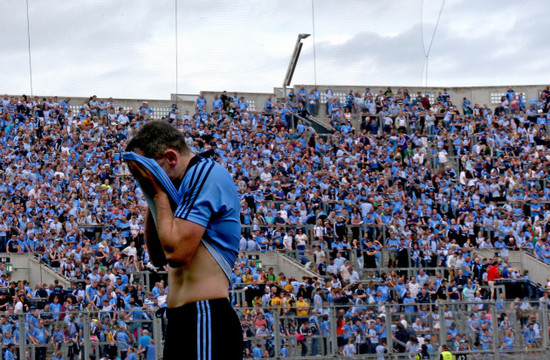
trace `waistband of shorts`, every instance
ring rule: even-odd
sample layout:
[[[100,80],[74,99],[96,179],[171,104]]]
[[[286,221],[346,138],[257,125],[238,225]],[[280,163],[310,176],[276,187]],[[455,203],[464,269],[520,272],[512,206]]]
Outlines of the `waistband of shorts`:
[[[193,313],[197,312],[197,308],[204,305],[204,306],[208,303],[210,309],[222,308],[223,307],[231,307],[231,305],[228,298],[218,298],[214,299],[210,299],[193,302],[177,307],[173,308],[167,308],[166,313],[167,317],[179,316],[185,314]]]

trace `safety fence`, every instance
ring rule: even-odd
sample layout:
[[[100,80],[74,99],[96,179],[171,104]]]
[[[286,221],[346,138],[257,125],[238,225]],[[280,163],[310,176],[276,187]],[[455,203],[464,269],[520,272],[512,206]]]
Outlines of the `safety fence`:
[[[548,349],[548,308],[525,302],[458,302],[414,303],[400,304],[396,302],[370,305],[361,304],[334,306],[308,310],[306,315],[288,308],[267,308],[259,306],[252,309],[237,309],[242,321],[245,337],[245,348],[248,354],[260,351],[267,358],[305,358],[321,356],[327,358],[355,357],[360,358],[413,359],[425,343],[431,358],[439,358],[440,347],[443,343],[456,355],[467,355],[462,359],[471,358],[498,359],[528,359],[545,354]]]
[[[247,308],[236,306],[235,310],[241,321],[246,359],[258,354],[265,358],[307,359],[313,357],[334,359],[344,357],[367,359],[411,359],[426,346],[425,351],[433,358],[438,359],[441,345],[446,344],[453,354],[467,356],[458,359],[534,359],[549,352],[548,303],[540,301],[490,301],[462,302],[442,301],[415,303],[392,301],[366,304],[354,295],[355,303],[348,304],[349,298],[339,299],[332,306],[287,302],[284,298],[277,307],[259,303]],[[147,354],[147,358],[161,359],[164,327],[167,319],[155,317],[153,311],[89,311],[50,313],[38,310],[28,313],[5,315],[2,319],[3,336],[0,355],[2,359],[11,357],[7,350],[23,359],[41,360],[54,357],[67,359],[118,358],[125,359],[129,352],[135,352],[138,356]]]
[[[12,314],[4,314],[1,318],[2,339],[0,343],[0,359],[16,358],[29,360],[62,359],[98,359],[102,358],[115,359],[125,359],[130,351],[140,356],[149,353],[147,359],[161,359],[163,336],[163,322],[161,318],[155,317],[155,311],[151,310],[116,310],[47,312],[37,309],[33,309],[26,313]]]

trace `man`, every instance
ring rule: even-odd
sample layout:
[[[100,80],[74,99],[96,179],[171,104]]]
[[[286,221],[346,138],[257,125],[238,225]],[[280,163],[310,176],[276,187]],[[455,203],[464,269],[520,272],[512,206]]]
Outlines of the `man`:
[[[498,264],[494,264],[490,265],[487,271],[487,280],[490,288],[491,294],[491,299],[495,298],[494,297],[495,281],[499,279],[500,279],[500,277],[498,273]]]
[[[37,327],[31,324],[31,333],[29,334],[29,338],[33,344],[36,348],[35,347],[36,353],[35,351],[36,356],[35,358],[39,360],[44,360],[46,357],[46,341],[49,336],[48,332],[44,326],[44,320],[40,320]]]
[[[133,347],[129,347],[128,350],[126,360],[137,360],[137,357],[135,353],[135,349]]]
[[[534,328],[534,323],[529,322],[524,330],[524,337],[525,343],[528,348],[535,348],[536,346],[536,332]]]
[[[449,352],[446,344],[442,344],[441,347],[440,360],[451,360],[453,359],[453,355]]]
[[[137,250],[135,246],[135,242],[133,241],[131,241],[129,246],[123,249],[122,253],[125,255],[129,257],[133,257],[137,262]]]
[[[154,112],[153,109],[149,107],[149,105],[147,101],[143,101],[142,106],[140,106],[139,110],[139,114],[147,118],[153,117],[152,116]]]
[[[156,210],[155,219],[150,207],[147,216],[145,234],[146,244],[153,264],[158,267],[168,265],[169,292],[167,300],[167,314],[168,322],[163,359],[181,358],[181,348],[185,348],[188,358],[242,359],[242,335],[240,323],[228,299],[229,277],[237,256],[240,234],[240,201],[232,178],[227,170],[213,160],[194,155],[186,145],[184,134],[166,122],[152,121],[144,126],[128,143],[127,150],[136,154],[125,154],[130,170],[138,180],[145,194],[151,197],[150,205]],[[176,204],[168,195],[165,189],[152,174],[135,159],[140,159],[139,155],[155,160],[178,191],[181,200]]]
[[[11,342],[9,345],[8,343],[7,349],[3,355],[3,359],[8,360],[13,360],[15,359],[14,354],[14,350],[13,348],[14,346]]]
[[[542,338],[541,333],[541,329],[540,325],[536,322],[536,317],[535,315],[531,315],[529,319],[529,324],[528,322],[527,328],[531,328],[531,324],[534,332],[534,341],[535,347],[540,347],[541,340]]]

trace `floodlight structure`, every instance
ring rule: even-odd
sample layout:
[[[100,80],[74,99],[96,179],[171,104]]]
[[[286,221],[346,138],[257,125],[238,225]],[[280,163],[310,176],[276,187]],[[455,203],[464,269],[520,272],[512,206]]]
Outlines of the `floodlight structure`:
[[[302,40],[307,38],[311,35],[302,33],[298,35],[294,50],[287,70],[283,84],[283,96],[286,97],[286,90],[287,86],[290,86],[294,71],[301,51],[302,45]]]

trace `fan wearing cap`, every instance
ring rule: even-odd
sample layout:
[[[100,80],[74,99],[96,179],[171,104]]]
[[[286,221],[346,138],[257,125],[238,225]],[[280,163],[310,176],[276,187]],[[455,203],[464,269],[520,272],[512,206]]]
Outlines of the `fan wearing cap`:
[[[168,115],[168,116],[170,123],[172,123],[178,119],[179,115],[179,110],[176,103],[173,103],[171,107],[171,109]]]
[[[139,114],[143,115],[143,116],[148,118],[152,117],[152,116],[154,112],[149,106],[149,104],[147,101],[143,101],[142,104],[139,109]]]

